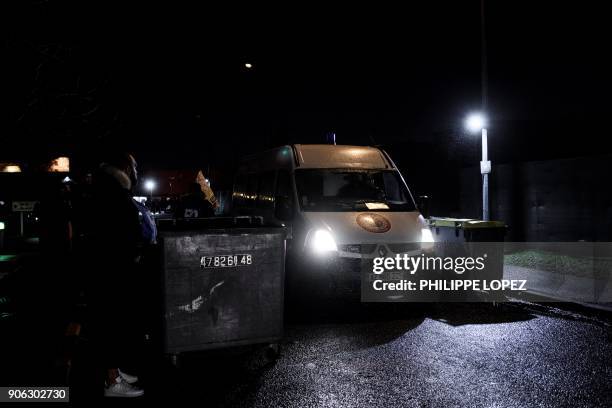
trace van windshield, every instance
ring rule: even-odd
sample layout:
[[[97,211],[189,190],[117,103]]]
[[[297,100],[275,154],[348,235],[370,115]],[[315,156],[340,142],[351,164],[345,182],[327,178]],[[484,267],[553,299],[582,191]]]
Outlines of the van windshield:
[[[300,205],[303,211],[415,211],[415,205],[408,191],[397,172],[393,170],[361,170],[339,169],[299,169],[294,172]]]

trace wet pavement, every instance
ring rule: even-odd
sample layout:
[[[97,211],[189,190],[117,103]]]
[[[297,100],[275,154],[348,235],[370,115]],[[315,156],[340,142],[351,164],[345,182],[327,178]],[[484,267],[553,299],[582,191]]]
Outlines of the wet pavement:
[[[188,400],[200,402],[204,406],[283,407],[397,407],[458,406],[508,407],[610,406],[612,402],[612,333],[610,321],[569,312],[554,307],[515,302],[496,306],[488,304],[441,304],[418,307],[410,304],[362,306],[330,309],[323,305],[288,324],[280,358],[271,362],[260,349],[184,354],[179,368],[148,369],[146,380],[147,395],[139,402]]]
[[[607,312],[594,314],[552,304],[537,304],[518,301],[495,305],[487,303],[391,304],[328,303],[317,300],[297,313],[293,308],[287,318],[280,356],[273,360],[266,349],[249,347],[183,354],[177,367],[173,367],[157,353],[153,340],[141,349],[141,361],[134,364],[146,391],[144,398],[122,402],[132,406],[163,402],[181,402],[210,407],[452,407],[456,406],[495,407],[551,407],[610,406],[612,402],[612,319]],[[23,312],[20,319],[2,321],[1,385],[61,385],[68,377],[72,401],[76,404],[101,400],[103,378],[96,352],[85,332],[75,344],[60,343],[65,326],[52,323],[65,314],[58,299],[66,298],[59,292],[47,289],[54,283],[54,278],[32,287],[24,277],[18,286],[29,288],[34,303],[14,306]],[[68,372],[60,369],[69,358],[72,364]]]

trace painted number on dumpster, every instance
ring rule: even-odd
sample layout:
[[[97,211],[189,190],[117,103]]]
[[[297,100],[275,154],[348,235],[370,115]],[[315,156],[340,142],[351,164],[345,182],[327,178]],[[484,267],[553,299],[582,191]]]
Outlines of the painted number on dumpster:
[[[248,254],[238,254],[236,255],[228,255],[206,256],[201,257],[201,261],[200,264],[202,268],[232,267],[244,266],[251,265],[253,261],[252,255]]]

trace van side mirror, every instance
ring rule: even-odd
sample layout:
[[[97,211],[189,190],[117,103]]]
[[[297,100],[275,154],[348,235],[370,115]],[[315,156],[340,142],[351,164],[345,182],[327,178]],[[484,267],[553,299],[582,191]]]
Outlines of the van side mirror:
[[[428,196],[424,195],[420,196],[418,196],[417,203],[418,208],[421,214],[424,218],[429,218],[430,216],[430,200]]]
[[[287,221],[293,218],[293,207],[290,199],[286,196],[276,196],[275,201],[275,218],[282,221]]]

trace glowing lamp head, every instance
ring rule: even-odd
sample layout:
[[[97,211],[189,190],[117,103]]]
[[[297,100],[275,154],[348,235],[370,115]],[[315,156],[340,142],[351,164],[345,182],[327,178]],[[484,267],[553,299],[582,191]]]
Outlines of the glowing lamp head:
[[[471,132],[476,132],[481,131],[485,126],[486,128],[486,121],[485,117],[481,114],[473,114],[469,116],[468,117],[466,121],[466,128]]]

